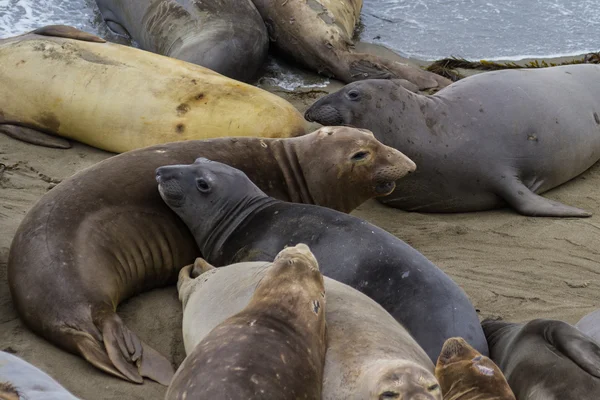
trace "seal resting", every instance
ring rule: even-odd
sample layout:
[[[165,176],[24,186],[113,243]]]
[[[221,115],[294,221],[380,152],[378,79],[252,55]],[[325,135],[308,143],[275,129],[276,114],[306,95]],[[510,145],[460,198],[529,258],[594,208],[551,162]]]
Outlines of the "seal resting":
[[[21,399],[34,400],[79,400],[74,396],[52,378],[44,372],[20,358],[6,352],[0,350],[0,399],[5,400],[17,400]]]
[[[441,392],[433,373],[433,364],[427,355],[406,330],[388,313],[374,301],[357,290],[329,278],[325,278],[327,337],[328,347],[325,361],[322,400],[331,400],[355,398],[366,399],[405,399],[420,395],[422,400],[442,400]],[[246,262],[215,268],[199,257],[195,263],[182,269],[179,275],[178,290],[183,306],[183,335],[186,352],[190,353],[209,332],[222,321],[243,309],[249,301],[256,286],[271,268],[271,262]]]
[[[430,96],[414,94],[391,80],[371,80],[353,83],[330,95],[323,97],[306,111],[306,119],[326,125],[350,125],[370,129],[380,141],[402,151],[420,166],[416,174],[399,183],[395,192],[381,201],[387,205],[409,211],[430,212],[465,212],[491,209],[508,204],[522,215],[558,217],[589,217],[589,212],[544,198],[538,195],[564,183],[585,171],[600,158],[600,66],[591,64],[565,66],[527,70],[506,70],[483,73],[463,79]]]
[[[102,39],[67,26],[50,26],[16,37],[0,40],[0,91],[12,95],[0,97],[0,132],[30,143],[59,147],[70,147],[66,140],[52,135],[70,138],[101,149],[118,153],[161,143],[228,136],[290,137],[306,133],[303,117],[290,103],[279,97],[256,87],[232,80],[200,66],[126,46],[106,42]]]
[[[268,196],[253,183],[243,172],[225,164],[200,158],[194,164],[165,166],[157,169],[156,176],[161,197],[186,224],[194,236],[204,258],[213,265],[224,265],[244,261],[271,260],[284,246],[302,242],[309,246],[319,262],[321,272],[326,276],[351,286],[375,300],[401,324],[406,328],[433,361],[437,358],[444,342],[447,338],[459,335],[464,337],[483,353],[487,355],[487,345],[475,309],[462,289],[443,272],[417,251],[391,234],[358,218],[323,207],[285,203]]]
[[[502,370],[517,399],[524,400],[590,400],[597,399],[600,392],[600,347],[589,337],[574,327],[561,321],[537,319],[523,324],[486,320],[482,324],[489,345],[490,357]]]
[[[356,53],[352,51],[354,31],[359,19],[363,0],[311,0],[305,1],[291,0],[287,1],[273,0],[252,0],[266,24],[271,41],[275,48],[298,63],[329,77],[333,77],[346,83],[369,78],[395,78],[407,80],[415,85],[420,89],[439,88],[449,85],[451,81],[441,76],[410,65],[392,61],[366,53]]]
[[[327,346],[325,313],[327,308],[323,277],[320,272],[317,261],[306,245],[300,244],[281,251],[252,288],[242,310],[238,310],[211,329],[194,347],[177,371],[165,398],[176,400],[188,398],[199,399],[321,399],[324,363]],[[220,306],[217,302],[213,311],[220,313]]]
[[[496,364],[487,357],[481,355],[478,351],[474,349],[462,338],[450,338],[444,344],[435,369],[435,375],[441,387],[444,400],[516,400],[504,376]]]
[[[241,169],[266,192],[281,200],[312,203],[349,213],[369,198],[390,193],[396,180],[415,169],[415,165],[401,153],[378,142],[370,132],[344,127],[328,128],[304,136],[288,139],[230,138],[171,143],[124,153],[101,162],[67,179],[45,194],[23,219],[11,244],[8,262],[8,282],[16,309],[27,326],[56,345],[81,356],[100,369],[133,382],[141,382],[144,375],[167,385],[173,373],[170,362],[152,350],[127,328],[115,312],[119,303],[136,294],[175,282],[180,269],[201,255],[189,230],[162,200],[156,188],[155,169],[164,164],[193,162],[197,156],[208,156]]]
[[[208,2],[197,0],[138,0],[132,1],[110,0],[95,0],[106,23],[114,32],[131,37],[143,49],[203,66],[230,78],[242,81],[248,81],[254,78],[266,59],[269,42],[266,28],[260,15],[250,0],[225,0]]]

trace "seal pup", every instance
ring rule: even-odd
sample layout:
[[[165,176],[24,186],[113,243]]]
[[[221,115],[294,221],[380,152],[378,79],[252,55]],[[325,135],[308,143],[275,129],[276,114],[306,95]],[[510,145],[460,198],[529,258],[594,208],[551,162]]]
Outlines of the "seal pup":
[[[0,351],[0,399],[5,400],[17,400],[21,399],[34,400],[79,400],[74,396],[47,374],[36,367],[18,357],[4,351]]]
[[[119,303],[141,292],[175,283],[179,270],[201,254],[192,235],[180,219],[162,200],[156,188],[155,169],[164,164],[193,162],[197,156],[207,156],[241,169],[268,194],[285,201],[313,203],[348,213],[370,198],[391,193],[397,179],[414,170],[415,164],[398,151],[381,144],[367,131],[344,127],[326,127],[307,135],[289,139],[231,138],[171,143],[124,153],[107,159],[68,178],[47,193],[32,207],[19,226],[10,248],[7,272],[12,298],[19,316],[31,330],[64,349],[82,356],[96,367],[122,378],[141,383],[143,375],[168,385],[173,372],[170,362],[149,348],[137,335],[126,327],[115,311]],[[142,365],[151,360],[141,371],[136,363],[141,358]],[[124,345],[134,343],[135,349]]]
[[[306,134],[306,123],[295,107],[282,98],[259,88],[228,78],[204,67],[130,47],[106,42],[102,39],[68,26],[50,26],[0,41],[0,91],[12,95],[0,97],[0,132],[25,142],[64,148],[70,145],[62,138],[69,138],[104,150],[118,153],[161,143],[229,136],[291,137]]]
[[[435,375],[441,387],[444,400],[516,400],[504,376],[496,364],[487,357],[481,355],[478,351],[474,349],[462,338],[450,338],[445,342],[435,368]]]
[[[325,313],[327,305],[323,279],[316,259],[306,245],[299,244],[282,250],[269,266],[252,292],[246,306],[211,329],[188,354],[176,373],[165,398],[176,400],[188,398],[199,399],[302,399],[321,400],[323,369],[327,345]],[[219,304],[213,312],[219,312]]]
[[[500,367],[518,400],[597,400],[600,395],[600,348],[594,340],[567,323],[554,320],[536,319],[524,324],[487,320],[482,323],[485,334],[489,344],[490,358]]]
[[[463,79],[430,96],[414,94],[392,80],[370,80],[353,83],[315,102],[305,113],[306,119],[326,125],[349,125],[370,129],[380,141],[403,152],[419,165],[417,173],[399,183],[395,192],[380,201],[387,205],[409,211],[428,212],[462,212],[486,210],[507,205],[523,215],[557,217],[589,217],[590,212],[562,204],[538,195],[571,180],[591,167],[600,157],[600,66],[590,64],[553,67],[533,70],[506,70],[483,73]]]
[[[367,78],[395,78],[407,80],[422,90],[432,88],[441,88],[450,84],[450,80],[441,76],[410,65],[385,59],[377,56],[365,53],[356,53],[352,50],[354,31],[359,19],[363,0],[350,0],[338,1],[328,0],[290,1],[252,0],[265,22],[273,46],[288,57],[305,66],[325,76],[332,77],[347,83]]]
[[[266,28],[260,15],[250,0],[223,0],[219,1],[181,0],[137,0],[133,1],[111,0],[95,0],[103,17],[110,29],[119,34],[131,37],[142,49],[203,66],[230,78],[246,82],[254,78],[266,59],[269,42]]]
[[[156,176],[161,197],[190,229],[204,258],[213,265],[225,265],[238,262],[271,259],[285,246],[300,242],[308,244],[318,261],[323,274],[357,289],[377,302],[406,328],[433,361],[437,359],[445,339],[461,334],[483,354],[487,354],[487,345],[475,310],[464,291],[443,272],[417,251],[393,235],[361,219],[319,206],[299,205],[282,202],[266,195],[241,171],[225,164],[200,158],[194,164],[165,166],[157,169]]]
[[[441,392],[433,373],[433,364],[427,355],[411,336],[395,319],[373,300],[349,286],[325,277],[327,337],[328,347],[325,361],[322,400],[331,400],[355,398],[366,399],[410,399],[419,398],[425,400],[442,400]],[[198,258],[195,263],[182,269],[179,275],[178,288],[184,311],[182,327],[185,348],[188,355],[208,333],[225,319],[243,309],[248,302],[255,288],[271,267],[271,262],[246,262],[215,268],[203,259]]]

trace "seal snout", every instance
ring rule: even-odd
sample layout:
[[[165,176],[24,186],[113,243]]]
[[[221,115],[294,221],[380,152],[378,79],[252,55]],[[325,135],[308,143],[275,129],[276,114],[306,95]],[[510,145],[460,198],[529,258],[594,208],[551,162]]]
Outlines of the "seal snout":
[[[318,262],[310,249],[305,243],[300,243],[295,246],[287,247],[280,251],[276,257],[275,261],[283,260],[287,260],[292,262],[296,260],[307,263],[311,270],[319,270]]]
[[[307,121],[312,122],[316,122],[327,126],[344,125],[344,120],[339,110],[334,107],[330,105],[326,105],[320,106],[318,101],[306,111],[304,116]]]

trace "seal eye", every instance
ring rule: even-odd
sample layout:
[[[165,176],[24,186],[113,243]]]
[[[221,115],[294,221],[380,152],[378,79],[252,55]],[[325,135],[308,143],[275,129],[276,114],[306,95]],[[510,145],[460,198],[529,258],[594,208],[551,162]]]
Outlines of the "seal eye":
[[[205,193],[211,192],[210,191],[210,186],[206,181],[205,179],[201,178],[200,178],[196,180],[196,185],[199,191]]]
[[[360,99],[360,94],[358,90],[353,90],[355,89],[348,91],[347,96],[348,98],[353,101],[356,101]]]
[[[399,397],[399,393],[391,391],[385,391],[387,392],[383,392],[380,396],[380,400],[393,399],[394,399]]]
[[[352,156],[351,160],[354,161],[360,161],[366,159],[369,154],[369,152],[365,151],[359,151]]]
[[[429,391],[433,391],[436,390],[440,388],[439,385],[440,384],[434,384],[430,386],[426,389]]]

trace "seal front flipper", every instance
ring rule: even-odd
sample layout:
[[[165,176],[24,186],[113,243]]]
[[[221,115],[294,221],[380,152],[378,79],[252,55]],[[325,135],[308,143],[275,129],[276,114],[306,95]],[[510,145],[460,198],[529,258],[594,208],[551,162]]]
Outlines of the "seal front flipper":
[[[580,331],[576,328],[562,321],[554,321],[545,331],[546,340],[556,347],[557,349],[585,371],[597,378],[600,378],[600,346],[591,338]]]
[[[0,133],[3,133],[12,138],[28,143],[45,147],[65,149],[71,148],[71,145],[69,141],[63,138],[53,136],[32,128],[17,125],[5,124],[0,124]]]
[[[95,35],[82,31],[70,26],[64,25],[50,25],[43,27],[39,28],[31,32],[31,33],[40,35],[45,36],[60,37],[91,42],[104,43],[107,41]]]
[[[593,214],[589,212],[575,207],[568,206],[563,204],[543,197],[534,193],[515,177],[513,181],[499,188],[497,194],[513,207],[517,211],[521,214],[529,216],[542,217],[589,217]]]

